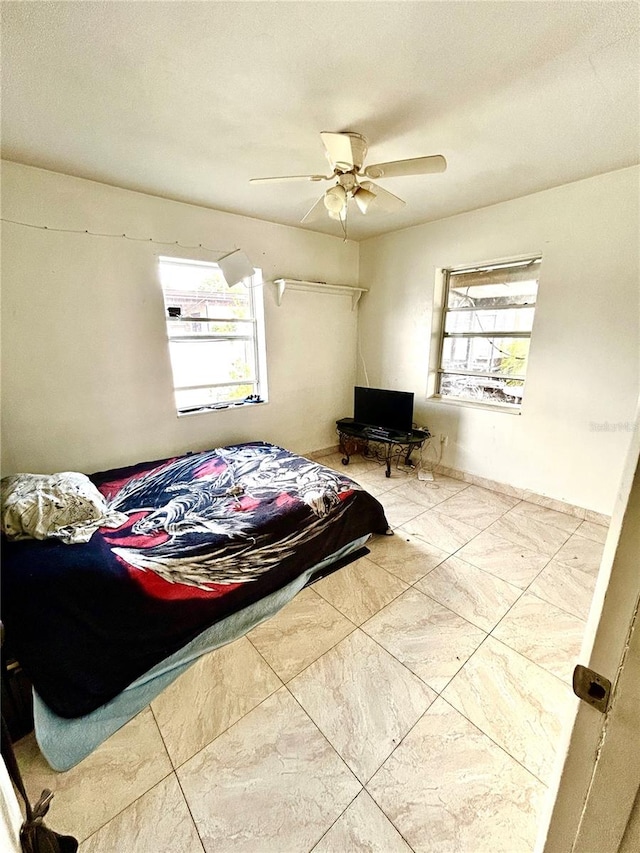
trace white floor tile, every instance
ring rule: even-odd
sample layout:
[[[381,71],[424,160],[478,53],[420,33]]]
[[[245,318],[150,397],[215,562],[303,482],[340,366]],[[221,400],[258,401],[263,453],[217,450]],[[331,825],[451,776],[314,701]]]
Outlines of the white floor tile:
[[[543,782],[548,784],[561,734],[574,705],[574,698],[569,687],[559,679],[491,636],[487,639],[443,692],[443,697]]]
[[[308,853],[362,789],[361,785],[288,691],[282,688],[179,768],[177,774],[205,849],[209,853]]]
[[[362,791],[321,840],[313,849],[312,853],[355,853],[361,851],[368,853],[412,853],[411,849],[388,819],[366,792]]]
[[[289,689],[361,782],[366,782],[380,766],[437,696],[416,676],[365,634],[357,630],[287,684]]]
[[[369,793],[416,853],[529,853],[533,850],[544,793],[543,785],[445,701],[438,698],[367,786]]]
[[[490,632],[522,593],[520,589],[456,557],[451,557],[429,572],[415,587],[433,598],[484,631]]]
[[[437,692],[441,691],[485,638],[486,633],[416,589],[410,589],[362,625],[362,629]]]

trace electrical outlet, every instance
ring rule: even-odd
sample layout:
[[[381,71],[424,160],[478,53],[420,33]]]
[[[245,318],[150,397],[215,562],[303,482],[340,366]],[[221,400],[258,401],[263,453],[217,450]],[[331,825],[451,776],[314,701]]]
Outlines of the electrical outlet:
[[[442,445],[446,447],[449,443],[449,439],[448,435],[444,434],[440,434],[440,441]]]

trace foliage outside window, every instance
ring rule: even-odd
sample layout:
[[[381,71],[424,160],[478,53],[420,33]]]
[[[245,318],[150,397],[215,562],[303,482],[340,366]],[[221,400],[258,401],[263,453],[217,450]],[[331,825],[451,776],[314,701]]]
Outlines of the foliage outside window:
[[[445,270],[445,297],[437,391],[441,398],[478,402],[519,409],[522,403],[538,287],[540,257],[523,260],[458,270]]]
[[[228,287],[217,264],[163,257],[158,262],[167,319],[167,330],[177,412],[181,414],[209,408],[224,408],[241,402],[251,395],[266,397],[266,379],[264,363],[264,327],[261,298],[256,298],[255,275],[251,281],[251,286],[237,285],[232,289]]]

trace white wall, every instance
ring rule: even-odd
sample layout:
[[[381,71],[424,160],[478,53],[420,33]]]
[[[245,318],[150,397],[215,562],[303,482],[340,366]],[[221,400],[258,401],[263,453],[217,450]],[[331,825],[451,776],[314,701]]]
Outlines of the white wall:
[[[639,341],[638,192],[639,171],[636,166],[361,243],[360,282],[371,291],[362,301],[359,318],[361,346],[371,386],[415,391],[416,420],[449,437],[442,464],[604,513],[611,513],[638,396]],[[535,253],[543,253],[540,285],[522,413],[518,416],[426,399],[436,269]],[[358,381],[365,379],[360,365]],[[597,431],[595,424],[611,426]]]
[[[157,275],[157,256],[162,253],[213,261],[218,256],[198,250],[184,250],[115,238],[47,232],[4,223],[2,237],[2,473],[20,471],[47,472],[69,469],[89,471],[242,440],[268,440],[300,453],[336,444],[335,419],[350,413],[355,375],[357,311],[352,313],[350,297],[287,291],[281,308],[276,306],[272,284],[264,287],[270,403],[266,405],[178,418],[175,411],[161,291]],[[282,276],[356,285],[358,277],[358,245],[341,239],[170,201],[7,162],[2,164],[2,217],[54,227],[133,235],[228,250],[242,247],[267,280]]]
[[[126,240],[44,232],[4,223],[2,267],[2,472],[77,469],[87,471],[239,440],[264,439],[303,452],[335,444],[334,419],[351,413],[356,366],[355,332],[359,314],[361,345],[371,385],[416,392],[416,419],[450,438],[442,463],[609,514],[630,434],[616,426],[632,421],[638,390],[638,168],[631,168],[360,243],[360,285],[370,288],[353,313],[349,297],[289,291],[278,309],[271,285],[265,287],[270,402],[267,406],[177,418],[174,408],[161,293],[156,272],[157,254],[169,254],[169,248]],[[284,276],[350,284],[358,283],[358,245],[335,238],[166,200],[11,163],[3,163],[3,217],[56,227],[130,234],[229,250],[240,246],[269,279]],[[524,407],[519,417],[426,400],[435,269],[539,251],[544,255]],[[180,256],[213,259],[201,250],[175,250]],[[591,425],[608,423],[613,429],[597,431]]]

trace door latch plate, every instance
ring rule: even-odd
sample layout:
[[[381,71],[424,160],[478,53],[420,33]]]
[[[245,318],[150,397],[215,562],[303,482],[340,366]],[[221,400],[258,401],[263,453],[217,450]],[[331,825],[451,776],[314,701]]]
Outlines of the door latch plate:
[[[582,665],[577,665],[574,670],[573,675],[573,690],[576,696],[601,712],[605,713],[607,709],[611,693],[611,683],[608,679],[596,672]]]

